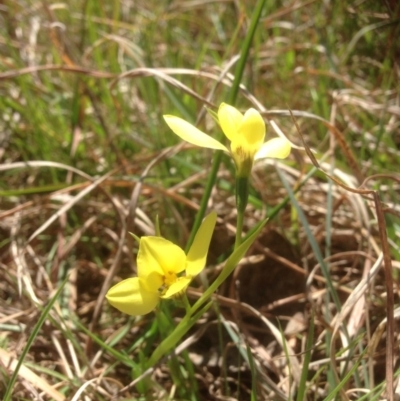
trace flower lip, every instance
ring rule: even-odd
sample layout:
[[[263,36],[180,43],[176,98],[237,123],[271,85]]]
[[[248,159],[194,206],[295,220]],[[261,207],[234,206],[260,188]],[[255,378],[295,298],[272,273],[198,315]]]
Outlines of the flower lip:
[[[110,289],[106,295],[108,302],[114,307],[124,313],[131,315],[144,315],[152,311],[158,303],[159,299],[158,291],[153,292],[147,290],[147,288],[142,281],[137,277],[124,280],[112,287]]]

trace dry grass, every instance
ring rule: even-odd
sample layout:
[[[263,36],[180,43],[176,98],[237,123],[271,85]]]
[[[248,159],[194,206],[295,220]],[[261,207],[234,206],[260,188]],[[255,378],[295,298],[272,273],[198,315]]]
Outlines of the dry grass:
[[[163,235],[184,247],[200,204],[213,155],[178,143],[164,124],[161,115],[172,112],[218,135],[203,106],[214,108],[228,97],[237,61],[255,4],[242,1],[109,2],[59,3],[16,0],[0,3],[0,323],[0,395],[13,400],[280,400],[332,400],[392,400],[400,395],[398,384],[400,229],[400,188],[399,25],[400,9],[395,2],[356,2],[284,1],[266,6],[248,58],[237,103],[239,108],[257,107],[271,123],[269,134],[280,128],[296,147],[288,161],[258,163],[254,170],[245,227],[246,232],[267,215],[273,216],[247,255],[214,298],[214,304],[176,348],[151,370],[143,371],[150,354],[182,317],[183,312],[172,303],[164,303],[162,312],[135,319],[123,315],[105,303],[104,294],[112,284],[134,274],[137,246],[130,240],[129,231],[139,236],[153,234],[155,217],[159,216]],[[234,242],[236,218],[232,164],[225,158],[207,206],[218,213],[218,222],[205,275],[187,291],[191,301],[198,299],[207,283],[215,279]]]

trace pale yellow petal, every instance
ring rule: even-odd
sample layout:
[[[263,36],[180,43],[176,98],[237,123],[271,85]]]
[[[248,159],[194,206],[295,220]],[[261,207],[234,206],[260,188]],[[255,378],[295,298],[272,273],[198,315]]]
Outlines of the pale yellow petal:
[[[226,136],[230,141],[234,140],[234,139],[237,134],[238,129],[243,117],[242,113],[234,107],[229,105],[225,103],[221,103],[218,112],[218,119],[221,126],[222,130]]]
[[[161,298],[166,299],[171,298],[185,291],[188,286],[189,285],[192,278],[190,277],[185,277],[185,276],[177,279],[174,283],[169,286],[166,292],[162,295],[161,294]]]
[[[195,236],[194,240],[190,249],[187,256],[187,260],[186,275],[192,277],[200,273],[205,266],[206,262],[207,255],[210,243],[214,230],[216,222],[217,216],[215,212],[211,212],[203,221]]]
[[[251,108],[247,110],[240,125],[238,129],[238,135],[242,140],[245,152],[254,154],[262,145],[264,141],[265,135],[266,130],[265,123],[261,115],[257,110]]]
[[[163,284],[165,276],[174,273],[180,273],[186,268],[186,256],[184,252],[181,248],[169,241],[161,237],[146,236],[141,238],[137,260],[138,270],[138,276],[144,279],[150,290],[154,290],[159,288]]]
[[[274,158],[283,159],[289,156],[291,149],[290,142],[283,138],[274,138],[266,142],[265,142],[255,155],[255,160],[263,158]]]
[[[178,117],[170,115],[163,115],[164,119],[173,132],[177,135],[182,139],[194,145],[207,148],[223,150],[228,152],[228,150],[223,144],[206,134],[201,131],[188,122]]]
[[[158,292],[149,292],[138,277],[124,280],[109,289],[106,295],[108,302],[114,307],[120,311],[129,315],[137,316],[146,314],[150,312],[155,308],[159,301],[159,296]]]

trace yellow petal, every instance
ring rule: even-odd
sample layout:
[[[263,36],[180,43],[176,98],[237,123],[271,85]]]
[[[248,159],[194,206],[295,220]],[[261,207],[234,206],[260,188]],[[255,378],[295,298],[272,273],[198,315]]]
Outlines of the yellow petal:
[[[265,123],[261,115],[256,109],[250,108],[246,112],[241,123],[240,124],[238,130],[238,137],[246,144],[244,150],[246,153],[250,153],[255,154],[262,145],[264,141],[265,135],[266,130]]]
[[[274,158],[283,159],[289,156],[291,149],[290,142],[283,138],[274,138],[262,144],[262,146],[257,152],[254,158],[256,160],[263,158],[269,157]]]
[[[159,296],[158,292],[149,292],[138,277],[124,280],[109,289],[106,295],[108,302],[114,307],[120,311],[129,315],[137,316],[146,314],[152,311],[156,306],[159,300]]]
[[[243,118],[243,116],[241,112],[232,106],[225,103],[221,103],[218,112],[218,119],[222,129],[227,138],[231,141],[235,138],[240,124]]]
[[[163,115],[164,119],[173,132],[177,135],[182,139],[194,145],[207,148],[223,150],[228,152],[228,149],[221,143],[198,129],[191,124],[181,118],[169,115]]]
[[[187,260],[186,275],[192,277],[200,273],[203,269],[205,267],[208,250],[212,235],[215,227],[217,216],[215,212],[211,212],[203,221],[200,227],[197,232],[191,247],[189,251],[187,256]]]
[[[181,248],[169,241],[161,237],[146,236],[141,238],[137,260],[138,270],[138,276],[144,280],[150,291],[156,290],[162,285],[167,274],[178,273],[182,272],[185,268],[186,264],[186,256],[184,252]]]
[[[167,299],[171,298],[186,290],[187,286],[189,285],[192,278],[184,276],[177,279],[174,283],[169,286],[167,290],[160,298]]]

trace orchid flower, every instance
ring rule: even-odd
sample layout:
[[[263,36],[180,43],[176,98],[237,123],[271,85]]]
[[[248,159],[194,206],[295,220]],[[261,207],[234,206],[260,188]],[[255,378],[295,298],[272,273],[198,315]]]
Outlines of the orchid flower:
[[[252,108],[248,109],[244,115],[237,109],[223,102],[219,108],[217,115],[220,126],[225,135],[230,141],[230,150],[220,142],[201,131],[188,122],[178,117],[170,115],[164,115],[164,119],[173,132],[182,139],[190,143],[201,147],[222,150],[231,154],[236,166],[238,177],[249,177],[254,161],[260,159],[269,157],[283,159],[287,157],[290,153],[291,147],[289,141],[283,138],[277,137],[264,142],[266,130],[265,123],[260,113],[256,110]]]
[[[147,314],[153,310],[161,299],[167,299],[176,297],[186,290],[192,279],[204,269],[209,246],[216,222],[216,213],[212,212],[205,218],[196,235],[192,245],[187,255],[180,247],[162,237],[152,236],[145,236],[140,239],[137,260],[137,267],[138,277],[130,278],[124,280],[110,288],[106,296],[109,303],[122,312],[134,316]]]

